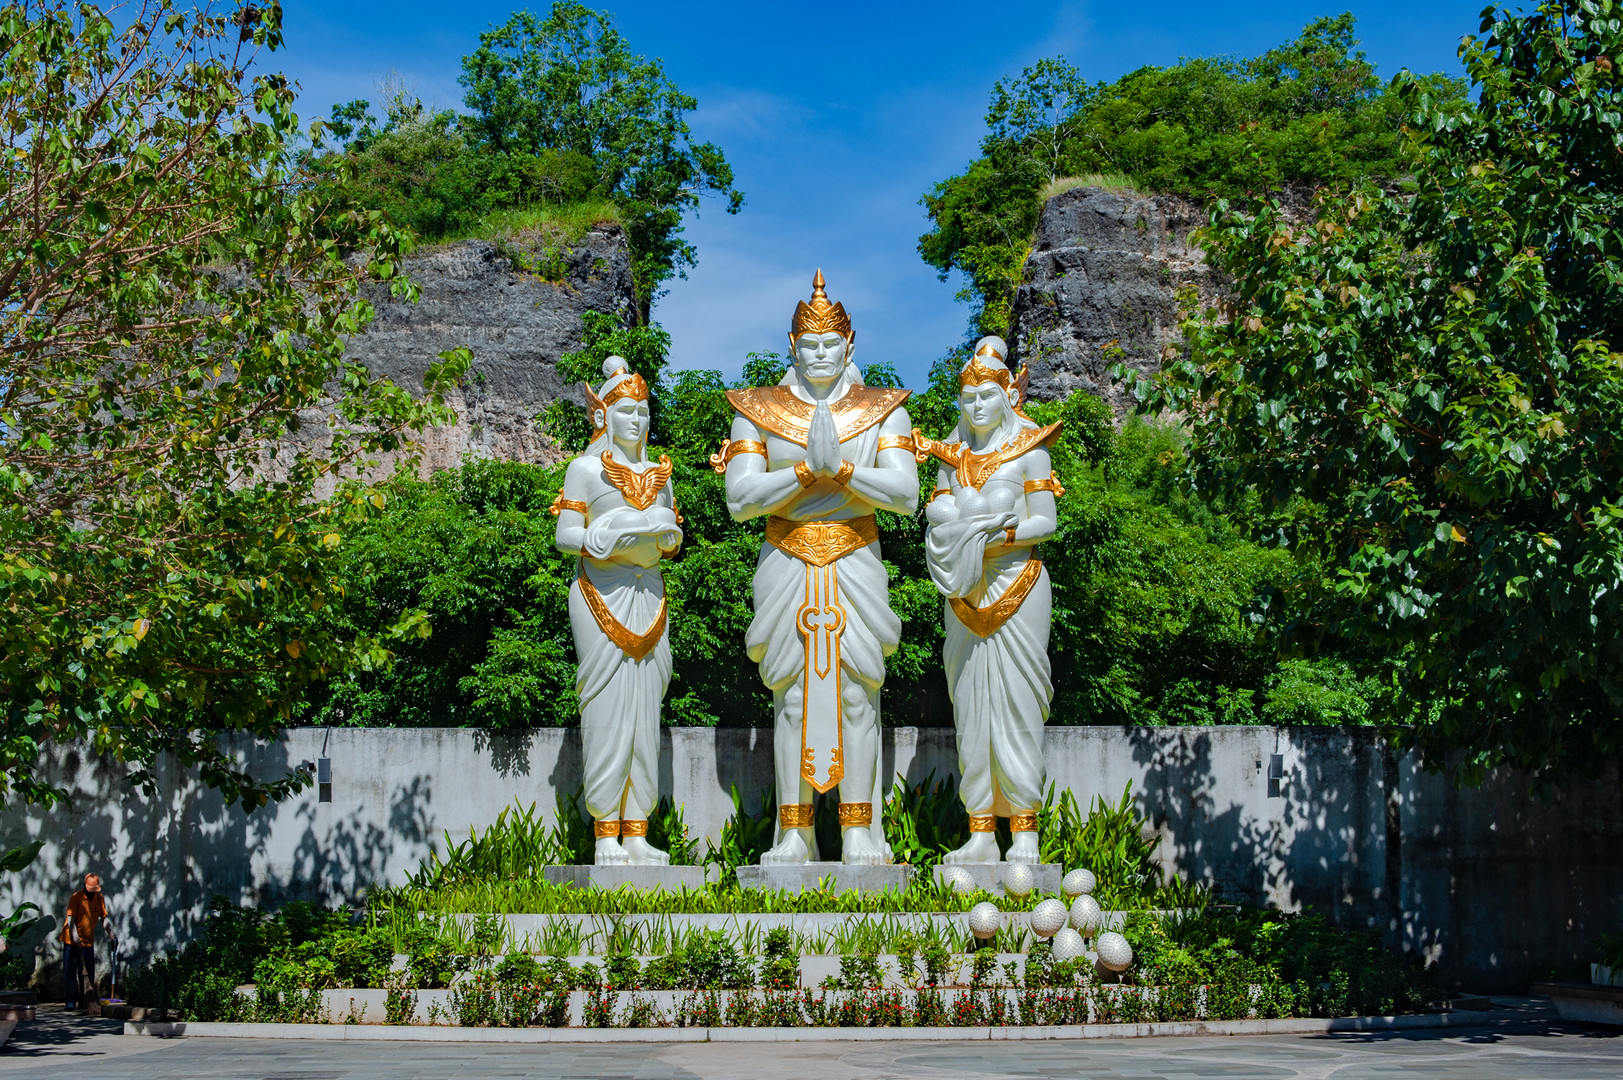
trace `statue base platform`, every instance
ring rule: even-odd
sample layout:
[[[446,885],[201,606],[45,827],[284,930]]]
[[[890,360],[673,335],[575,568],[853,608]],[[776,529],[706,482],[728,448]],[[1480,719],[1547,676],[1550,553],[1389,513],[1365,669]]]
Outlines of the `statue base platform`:
[[[967,871],[977,886],[995,895],[1004,895],[1003,882],[1009,867],[1015,865],[1008,862],[956,864],[956,868]],[[1024,864],[1033,872],[1036,893],[1060,894],[1064,868],[1059,864]],[[942,879],[942,875],[949,867],[943,863],[934,869],[934,878],[938,884]]]
[[[888,889],[901,892],[907,888],[912,879],[912,867],[905,865],[848,865],[838,862],[822,861],[791,865],[741,866],[737,868],[738,884],[743,888],[795,891],[817,891],[823,879],[828,879],[833,892],[859,891],[872,892]]]
[[[636,865],[614,866],[579,865],[575,866],[547,866],[542,868],[544,878],[550,883],[581,888],[613,889],[626,886],[641,890],[661,890],[671,892],[702,889],[709,881],[720,880],[717,869],[700,866],[664,866]]]

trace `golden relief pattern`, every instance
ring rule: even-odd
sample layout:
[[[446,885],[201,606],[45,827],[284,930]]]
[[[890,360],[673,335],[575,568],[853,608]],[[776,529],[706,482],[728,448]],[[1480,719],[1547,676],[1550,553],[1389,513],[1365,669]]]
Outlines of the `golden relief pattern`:
[[[616,820],[601,820],[594,822],[594,836],[599,839],[603,838],[618,837],[621,830],[620,821]]]
[[[841,828],[854,827],[867,827],[872,825],[872,804],[868,802],[841,802],[838,806],[838,822]]]
[[[1065,490],[1058,479],[1057,474],[1051,474],[1048,478],[1024,481],[1024,492],[1029,493],[1040,491],[1050,491],[1057,497],[1064,496]]]
[[[599,627],[612,642],[634,660],[642,660],[656,646],[665,631],[668,613],[668,604],[664,597],[649,630],[640,634],[631,631],[616,619],[583,568],[577,578],[584,599]]]
[[[1038,831],[1038,818],[1036,813],[1011,814],[1009,819],[1011,832],[1028,831]]]
[[[1057,437],[1061,424],[1056,423],[1042,427],[1021,429],[1008,445],[983,454],[972,453],[965,444],[929,440],[915,427],[913,437],[917,447],[914,455],[921,463],[932,456],[953,468],[960,485],[978,489],[1001,467],[1039,445],[1045,445]]]
[[[994,814],[978,815],[970,814],[969,819],[969,828],[971,832],[996,832],[996,820]]]
[[[623,819],[621,823],[621,835],[627,837],[646,837],[649,833],[649,823],[647,819]]]
[[[802,446],[806,445],[815,406],[795,396],[787,386],[773,386],[726,391],[726,397],[735,410],[764,430]],[[830,404],[839,440],[845,442],[881,421],[910,396],[910,390],[854,387],[839,400]]]
[[[658,463],[641,473],[627,465],[614,460],[611,451],[605,450],[601,456],[604,471],[608,479],[622,494],[629,505],[639,510],[645,510],[653,506],[660,492],[669,481],[673,472],[673,465],[668,455],[662,455]]]
[[[953,613],[964,626],[979,637],[988,637],[1016,612],[1038,580],[1042,566],[1040,559],[1033,557],[1028,559],[1015,581],[998,600],[983,608],[976,608],[961,597],[949,597]]]
[[[845,521],[823,522],[797,522],[777,516],[769,517],[766,528],[766,538],[768,542],[814,567],[823,567],[878,539],[876,517],[870,515]]]
[[[766,456],[767,449],[764,443],[752,440],[738,440],[724,439],[717,453],[709,455],[709,463],[716,474],[725,474],[727,465],[733,457],[744,453]]]
[[[797,804],[780,804],[779,811],[780,825],[784,828],[808,828],[814,825],[813,811],[813,803],[799,803]]]
[[[876,453],[891,449],[902,449],[914,454],[916,449],[912,436],[881,436],[877,442]]]
[[[588,502],[567,499],[560,493],[551,504],[550,513],[554,516],[558,516],[562,511],[571,510],[585,515],[589,510]]]

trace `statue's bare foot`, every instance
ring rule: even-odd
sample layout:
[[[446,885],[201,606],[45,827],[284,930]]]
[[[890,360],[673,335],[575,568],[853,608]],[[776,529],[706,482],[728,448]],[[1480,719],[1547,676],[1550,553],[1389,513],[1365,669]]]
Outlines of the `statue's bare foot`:
[[[1038,832],[1022,830],[1013,833],[1011,846],[1006,855],[1006,861],[1012,863],[1037,864],[1040,860]]]
[[[649,866],[660,866],[669,865],[670,859],[668,853],[655,848],[642,836],[624,837],[621,842],[621,849],[625,854],[630,865]]]
[[[596,865],[603,866],[627,865],[629,859],[616,837],[601,837],[596,840],[594,861]]]
[[[761,858],[761,865],[800,865],[810,861],[810,849],[804,834],[809,830],[797,829],[785,830],[784,838],[776,845],[763,854]]]
[[[947,864],[971,864],[994,863],[1001,861],[995,832],[972,832],[968,842],[960,848],[946,854],[942,861]]]
[[[870,831],[865,827],[858,826],[846,830],[842,837],[842,862],[847,865],[887,865],[891,861],[887,852],[873,841]]]

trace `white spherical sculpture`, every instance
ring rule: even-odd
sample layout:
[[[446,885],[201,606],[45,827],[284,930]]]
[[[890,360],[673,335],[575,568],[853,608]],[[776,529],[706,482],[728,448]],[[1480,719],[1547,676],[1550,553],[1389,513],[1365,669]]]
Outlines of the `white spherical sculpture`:
[[[947,866],[941,873],[941,881],[947,885],[957,894],[966,895],[976,890],[976,884],[972,875],[968,870],[960,866]]]
[[[1008,866],[1004,875],[1004,891],[1007,896],[1018,899],[1028,897],[1035,889],[1035,875],[1028,865],[1015,863]]]
[[[1096,885],[1096,877],[1091,871],[1084,868],[1077,868],[1066,874],[1062,882],[1062,889],[1067,898],[1074,898],[1082,895],[1091,894]]]
[[[1096,900],[1090,895],[1084,894],[1076,898],[1069,909],[1069,922],[1071,927],[1084,936],[1090,936],[1098,929],[1102,916],[1102,909]]]
[[[1051,949],[1051,954],[1054,961],[1059,962],[1073,961],[1084,956],[1086,952],[1086,945],[1081,935],[1068,927],[1063,927],[1054,934]]]
[[[986,940],[993,937],[1002,924],[1002,913],[994,903],[982,902],[973,906],[968,915],[969,926],[977,939]]]
[[[1030,926],[1034,934],[1040,938],[1048,938],[1053,936],[1066,925],[1068,910],[1062,901],[1050,898],[1039,902],[1032,911],[1030,918]]]
[[[1118,972],[1124,971],[1131,965],[1133,958],[1132,948],[1125,938],[1119,933],[1107,931],[1099,935],[1096,945],[1099,965],[1111,971]]]

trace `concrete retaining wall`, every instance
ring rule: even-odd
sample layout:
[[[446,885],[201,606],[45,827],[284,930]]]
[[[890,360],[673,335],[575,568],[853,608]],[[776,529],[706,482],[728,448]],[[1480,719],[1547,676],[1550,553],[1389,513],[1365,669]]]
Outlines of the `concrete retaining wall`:
[[[1593,938],[1623,923],[1623,807],[1617,770],[1538,802],[1518,774],[1497,775],[1480,789],[1460,791],[1391,751],[1369,729],[1233,727],[1163,728],[1050,727],[1046,732],[1049,779],[1087,803],[1098,795],[1114,802],[1130,782],[1134,799],[1161,836],[1166,870],[1214,884],[1226,898],[1322,911],[1338,925],[1378,929],[1394,945],[1438,963],[1451,981],[1481,991],[1517,990],[1546,969],[1574,968],[1589,960]],[[45,776],[75,794],[70,808],[6,807],[0,814],[6,845],[47,837],[42,857],[23,874],[0,880],[0,900],[59,906],[85,869],[99,869],[130,943],[143,955],[192,937],[211,893],[267,905],[290,899],[352,899],[370,882],[398,882],[430,851],[485,825],[514,800],[537,803],[551,815],[557,789],[578,788],[581,769],[578,731],[547,729],[508,735],[461,729],[301,729],[268,744],[241,744],[244,762],[265,773],[328,756],[332,763],[332,802],[320,802],[315,789],[252,814],[228,807],[189,777],[162,772],[153,798],[127,788],[122,767],[68,748],[52,752]],[[682,804],[694,833],[714,838],[731,810],[732,785],[754,806],[771,777],[770,731],[745,729],[667,729],[661,755],[660,786]],[[957,771],[950,729],[899,728],[886,731],[885,767],[912,782]],[[1284,780],[1271,796],[1267,764],[1273,753],[1283,755]]]

